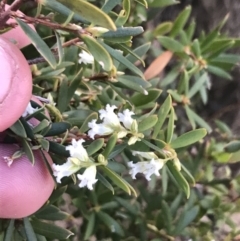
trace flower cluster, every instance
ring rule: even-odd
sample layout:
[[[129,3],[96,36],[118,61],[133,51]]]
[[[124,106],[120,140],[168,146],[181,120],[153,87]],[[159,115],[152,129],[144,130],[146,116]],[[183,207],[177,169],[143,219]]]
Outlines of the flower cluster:
[[[136,177],[135,177],[137,173],[141,173],[144,174],[144,175],[149,182],[151,179],[152,174],[154,174],[157,176],[159,176],[159,170],[162,168],[166,161],[165,159],[161,159],[153,152],[145,152],[133,151],[132,153],[134,156],[137,155],[145,159],[147,159],[147,161],[143,161],[135,163],[132,162],[132,161],[128,163],[130,170],[129,172],[133,179],[136,179]]]
[[[135,114],[131,111],[127,109],[125,110],[121,113],[115,114],[114,110],[118,108],[115,105],[111,106],[107,103],[106,109],[103,109],[99,110],[100,118],[102,121],[102,123],[97,123],[97,120],[95,119],[88,123],[88,127],[90,128],[88,134],[93,140],[95,137],[95,135],[106,136],[104,135],[109,135],[117,132],[118,138],[122,138],[127,136],[129,133],[131,136],[127,144],[131,145],[140,140],[144,137],[142,133],[138,133],[138,125],[136,120],[134,120],[131,116]]]
[[[87,186],[88,189],[92,190],[93,188],[93,184],[94,184],[98,181],[96,178],[96,166],[90,159],[85,148],[84,148],[82,144],[85,141],[82,139],[78,140],[72,139],[72,145],[67,146],[66,149],[70,152],[70,156],[67,160],[67,162],[61,165],[54,164],[52,165],[53,169],[53,174],[56,178],[57,182],[61,183],[61,178],[69,176],[77,172],[82,168],[86,168],[82,175],[78,174],[77,176],[80,181],[79,187],[81,188],[82,187]]]

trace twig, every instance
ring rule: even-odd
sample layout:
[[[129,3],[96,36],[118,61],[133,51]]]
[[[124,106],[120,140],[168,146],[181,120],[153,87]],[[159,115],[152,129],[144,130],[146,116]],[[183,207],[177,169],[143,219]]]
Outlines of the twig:
[[[0,29],[4,27],[7,21],[10,17],[11,11],[15,11],[19,9],[22,3],[26,2],[27,1],[29,0],[15,0],[6,11],[1,14],[0,15]],[[4,5],[3,6],[4,8]]]
[[[74,24],[62,25],[58,23],[52,22],[47,18],[45,17],[41,17],[35,18],[27,16],[22,13],[20,13],[12,11],[11,14],[11,16],[15,18],[19,18],[28,23],[36,24],[40,24],[48,27],[52,29],[57,29],[65,31],[71,32],[79,36],[81,34],[89,34],[88,32],[83,29],[79,26]]]

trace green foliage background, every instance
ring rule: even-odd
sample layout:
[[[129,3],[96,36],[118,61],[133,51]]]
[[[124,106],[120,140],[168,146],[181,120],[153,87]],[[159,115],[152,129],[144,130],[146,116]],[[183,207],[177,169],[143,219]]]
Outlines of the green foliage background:
[[[33,162],[32,143],[37,143],[41,148],[49,151],[55,163],[61,164],[65,162],[68,155],[65,147],[73,137],[84,137],[88,129],[87,123],[98,116],[97,111],[108,104],[115,105],[121,110],[128,108],[134,110],[139,129],[145,138],[130,147],[125,139],[120,144],[114,135],[86,141],[86,147],[89,154],[96,160],[98,155],[102,153],[108,161],[108,165],[99,167],[97,177],[99,181],[93,191],[78,188],[71,178],[65,179],[52,194],[48,203],[33,215],[22,220],[0,220],[1,226],[0,240],[8,241],[19,240],[39,241],[52,240],[124,240],[128,241],[195,240],[232,240],[240,234],[240,229],[234,224],[231,215],[239,211],[240,175],[234,176],[228,164],[239,162],[240,146],[239,139],[226,124],[217,119],[214,124],[206,122],[196,109],[199,105],[203,106],[212,100],[208,94],[210,86],[217,84],[211,81],[210,74],[222,77],[227,81],[231,79],[230,71],[240,60],[240,56],[228,52],[239,46],[239,40],[221,33],[222,28],[227,20],[225,17],[210,33],[202,33],[199,37],[193,38],[197,24],[190,17],[192,7],[186,7],[173,22],[162,22],[153,29],[142,29],[147,25],[151,10],[164,8],[178,3],[174,0],[137,1],[123,0],[90,1],[74,0],[39,0],[37,8],[30,10],[22,8],[29,17],[35,17],[37,32],[32,31],[25,22],[26,18],[15,15],[17,22],[31,39],[34,46],[29,46],[22,50],[27,59],[44,58],[32,66],[34,94],[46,97],[49,93],[57,106],[46,105],[53,121],[50,125],[42,109],[32,115],[42,121],[34,131],[26,127],[26,120],[20,119],[11,129],[17,136],[22,138],[24,150]],[[139,162],[139,158],[132,155],[132,150],[143,151],[153,151],[164,159],[164,150],[174,151],[181,163],[181,171],[176,165],[173,159],[168,161],[161,170],[161,178],[153,176],[149,183],[140,174],[135,181],[128,176],[127,163],[132,160]],[[81,50],[88,50],[95,58],[94,66],[78,64],[78,55]],[[48,141],[44,136],[53,136],[61,138],[61,142]],[[36,20],[41,19],[40,14],[50,17],[50,24]],[[154,69],[157,73],[152,76],[151,64],[157,57],[158,61]],[[168,62],[162,55],[166,50],[173,54]],[[229,227],[228,233],[221,236],[223,223]],[[146,68],[150,67],[150,77],[146,77]],[[161,64],[168,65],[169,72],[164,67],[157,69]],[[63,45],[76,38],[76,42]],[[100,66],[99,61],[104,62],[104,69]],[[147,58],[148,67],[143,62]]]

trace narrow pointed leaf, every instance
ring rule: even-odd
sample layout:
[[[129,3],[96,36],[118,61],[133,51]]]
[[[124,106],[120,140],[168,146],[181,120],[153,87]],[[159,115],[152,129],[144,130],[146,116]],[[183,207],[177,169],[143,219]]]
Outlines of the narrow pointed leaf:
[[[154,130],[152,138],[156,138],[158,134],[161,129],[164,122],[165,121],[170,110],[172,105],[172,102],[171,95],[168,95],[168,96],[160,108],[158,112],[158,120],[154,128]]]
[[[116,27],[114,23],[110,17],[100,9],[92,4],[86,1],[82,0],[58,0],[58,1],[66,6],[73,11],[78,14],[85,19],[91,23],[99,26],[104,27],[111,30],[116,30]]]
[[[119,62],[124,65],[130,70],[138,75],[144,79],[143,73],[140,70],[118,51],[114,49],[102,42],[100,42],[103,46],[108,52],[111,56]]]
[[[84,34],[82,34],[81,37],[96,61],[103,65],[102,67],[107,71],[111,71],[113,67],[112,59],[106,49],[95,40],[96,39],[92,37]]]
[[[202,139],[207,133],[206,129],[200,128],[202,129],[198,129],[190,131],[186,133],[185,133],[176,139],[171,142],[171,147],[175,149],[187,146],[192,144]]]
[[[50,223],[43,222],[36,219],[35,219],[31,221],[31,226],[32,224],[33,229],[36,233],[44,236],[50,239],[58,239],[62,240],[67,239],[74,234],[68,230],[65,229]],[[29,240],[33,241],[32,239]]]
[[[27,24],[19,19],[16,19],[16,21],[22,29],[24,32],[29,38],[36,49],[49,64],[50,64],[53,69],[55,69],[57,64],[56,60],[53,54],[50,49],[38,34]]]
[[[177,185],[183,190],[187,197],[188,199],[190,195],[190,188],[188,183],[181,173],[180,173],[174,165],[173,161],[168,161],[166,164],[169,170],[172,175],[172,176],[175,180]]]
[[[37,238],[32,226],[31,223],[30,223],[28,218],[24,218],[23,220],[24,224],[24,227],[28,240],[35,241],[37,241]]]

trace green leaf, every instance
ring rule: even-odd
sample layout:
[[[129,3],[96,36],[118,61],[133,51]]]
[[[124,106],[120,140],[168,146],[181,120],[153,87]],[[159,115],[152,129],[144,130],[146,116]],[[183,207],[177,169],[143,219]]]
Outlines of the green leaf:
[[[63,78],[61,81],[61,83],[59,89],[57,103],[57,108],[58,108],[60,112],[64,112],[66,110],[69,103],[67,101],[67,97],[68,97],[66,93],[68,89],[68,80],[67,78]]]
[[[162,200],[161,205],[161,211],[164,218],[164,225],[168,233],[170,233],[172,228],[173,220],[173,219],[170,208],[168,204],[165,200]]]
[[[162,92],[162,90],[158,89],[151,89],[149,90],[148,91],[148,95],[143,95],[145,94],[138,93],[133,96],[132,96],[130,100],[133,105],[138,108],[142,107],[147,104],[151,102],[155,102],[158,98]]]
[[[171,142],[171,147],[175,149],[187,146],[192,144],[202,139],[207,133],[206,129],[202,128],[200,129],[198,129],[190,131],[186,133],[185,133]]]
[[[220,77],[230,80],[232,80],[232,77],[229,73],[222,69],[216,66],[214,66],[208,65],[207,68],[208,71],[213,74]]]
[[[130,70],[144,79],[144,75],[143,74],[140,70],[118,51],[114,49],[102,42],[100,42],[102,45],[108,52],[112,57],[125,66]]]
[[[98,217],[101,221],[103,223],[107,226],[112,233],[115,233],[123,237],[124,235],[124,231],[123,229],[116,220],[111,217],[111,216],[104,212],[100,211],[96,213]]]
[[[117,134],[113,134],[109,139],[106,146],[104,152],[103,150],[102,154],[107,160],[108,158],[108,157],[111,152],[115,146],[118,138],[117,139]]]
[[[137,2],[142,5],[146,8],[148,8],[148,2],[145,0],[134,0]]]
[[[208,72],[207,74],[206,72],[202,74],[196,81],[187,94],[187,96],[189,99],[193,97],[203,86],[203,85],[209,81],[209,77]]]
[[[170,37],[176,37],[179,32],[184,28],[185,24],[186,24],[191,12],[191,6],[188,6],[178,15],[173,24],[172,29],[170,33]]]
[[[212,130],[212,129],[206,121],[202,119],[202,118],[189,108],[188,108],[187,112],[188,116],[191,116],[191,120],[196,122],[199,126],[205,128],[207,131],[208,132],[210,133]]]
[[[175,114],[174,109],[175,108],[171,107],[171,110],[168,123],[167,131],[166,142],[169,143],[171,142],[174,130],[174,120]]]
[[[71,124],[67,122],[55,122],[57,123],[53,123],[52,122],[51,127],[47,133],[46,132],[45,136],[54,136],[59,135],[64,133],[71,128]]]
[[[4,239],[4,241],[12,241],[12,239],[13,233],[15,228],[14,227],[15,219],[11,219],[7,228],[6,233]],[[1,241],[1,237],[0,239]]]
[[[114,189],[107,179],[101,174],[98,172],[97,173],[96,178],[107,188],[112,192],[113,195],[114,193]]]
[[[99,26],[104,27],[111,30],[116,30],[116,27],[114,23],[110,17],[100,9],[92,4],[86,1],[82,0],[58,0],[58,1],[66,6],[74,12],[78,14],[85,19],[91,23]],[[53,1],[51,0],[43,0],[46,1]]]
[[[162,186],[162,195],[163,197],[166,196],[168,185],[168,179],[169,181],[167,170],[167,166],[166,168],[165,164],[161,170]]]
[[[195,186],[195,179],[194,178],[187,168],[181,163],[181,169],[185,175],[186,179],[188,180],[188,182],[194,186]]]
[[[89,50],[93,56],[96,61],[102,65],[103,69],[104,69],[107,71],[111,71],[113,67],[113,65],[112,60],[109,54],[104,47],[97,42],[96,39],[90,36],[85,34],[82,34],[80,35],[82,39],[87,46]]]
[[[129,17],[131,8],[131,4],[130,0],[123,0],[122,7],[123,8],[120,12],[118,16],[118,17],[115,22],[116,26],[123,26],[127,21]]]
[[[222,134],[226,134],[230,137],[232,136],[232,132],[231,130],[226,123],[223,122],[218,120],[215,120],[215,122],[218,128]]]
[[[115,197],[115,200],[130,213],[136,216],[137,214],[138,216],[138,211],[135,205],[134,207],[132,204],[129,200],[125,200],[125,199],[119,197]]]
[[[124,171],[125,173],[126,167],[124,165],[118,162],[114,161],[108,161],[107,167],[111,169],[113,171],[117,173],[122,174]]]
[[[65,146],[64,146],[52,141],[49,141],[49,151],[56,154],[60,156],[67,157],[71,156],[69,155],[69,151],[66,150]]]
[[[232,152],[236,152],[240,150],[240,141],[236,140],[232,141],[226,145],[224,149],[225,149],[225,151],[232,153]]]
[[[191,48],[195,56],[198,58],[201,56],[201,52],[199,40],[197,39],[195,39],[192,44]]]
[[[61,240],[66,239],[75,234],[73,234],[73,233],[68,230],[65,229],[50,223],[43,222],[36,219],[35,219],[31,221],[31,222],[33,229],[36,233],[45,236],[46,238],[53,239],[59,239]],[[30,239],[31,241],[33,240],[31,239]]]
[[[63,186],[61,187],[60,187],[54,190],[49,199],[50,204],[51,203],[54,203],[60,199],[63,193],[65,193],[65,192],[67,188],[67,186]]]
[[[70,214],[66,213],[67,212],[62,212],[60,209],[55,206],[51,205],[47,205],[42,208],[35,214],[36,218],[40,219],[56,221],[54,220],[63,220],[69,218]]]
[[[161,36],[157,38],[164,48],[165,48],[173,52],[182,52],[184,50],[184,46],[180,43],[172,38],[164,36]]]
[[[54,69],[56,68],[57,64],[56,60],[53,54],[49,48],[39,35],[38,35],[36,31],[35,31],[27,24],[19,19],[16,18],[16,22],[17,22],[24,32],[29,38],[36,49],[49,64]]]
[[[206,36],[203,41],[200,42],[200,47],[203,54],[206,50],[206,53],[209,49],[209,48],[214,40],[219,36],[219,31],[216,29],[215,29]]]
[[[171,95],[168,95],[168,96],[161,106],[158,112],[158,120],[154,128],[152,138],[156,138],[158,134],[161,129],[164,122],[165,121],[170,110],[172,105],[172,100]]]
[[[179,218],[178,222],[177,222],[175,230],[172,232],[176,235],[177,235],[183,232],[184,228],[188,226],[197,216],[199,212],[199,206],[195,206],[193,207],[189,210],[186,210],[188,211],[182,213],[182,214]]]
[[[103,6],[102,7],[102,11],[106,12],[104,13],[109,13],[114,7],[121,3],[121,0],[106,0]]]
[[[195,32],[196,26],[196,22],[194,21],[192,21],[186,30],[186,34],[188,38],[189,42],[191,41]]]
[[[42,133],[40,132],[42,131],[48,127],[49,127],[50,124],[51,126],[51,122],[45,119],[41,121],[38,125],[33,128],[33,132],[34,134],[38,133]]]
[[[172,83],[177,77],[180,73],[180,69],[179,66],[178,66],[174,68],[166,74],[166,76],[162,79],[161,80],[160,85],[163,87],[168,85]]]
[[[135,63],[139,58],[143,58],[145,54],[146,54],[149,49],[151,45],[151,43],[147,42],[149,43],[146,43],[136,48],[132,51],[135,55],[133,55],[130,53],[126,55],[126,57],[131,63]],[[118,68],[119,71],[121,71],[125,69],[125,66],[121,65]],[[136,58],[136,55],[140,57],[138,58]]]
[[[171,95],[175,101],[182,103],[182,99],[183,101],[182,96],[183,95],[178,94],[177,91],[178,90],[172,90],[170,89],[167,91],[170,95],[171,93]]]
[[[134,189],[129,187],[131,186],[121,177],[116,173],[112,171],[107,167],[105,166],[106,167],[99,166],[99,167],[105,174],[106,175],[113,181],[113,183],[119,187],[130,195],[131,195],[131,192],[133,192],[135,196],[136,194],[136,193]]]
[[[73,14],[73,11],[57,1],[53,0],[38,0],[37,2],[57,12],[63,15],[68,17],[72,15]],[[73,20],[84,23],[87,23],[87,21],[77,14],[75,12],[73,16],[72,16]]]
[[[100,139],[95,140],[92,142],[91,143],[87,148],[88,149],[86,149],[89,156],[93,155],[95,153],[103,147],[104,143],[104,138],[100,138]]]
[[[178,171],[173,162],[174,161],[168,161],[166,164],[175,181],[176,184],[183,190],[187,197],[188,199],[190,195],[190,188],[188,183],[181,173]]]
[[[176,4],[180,3],[180,1],[172,0],[154,0],[150,2],[149,3],[149,7],[158,7],[156,8],[161,7],[159,8],[165,7]]]
[[[84,234],[84,240],[89,240],[89,239],[93,232],[95,225],[95,220],[96,214],[93,212],[92,212],[89,217],[88,222],[85,233]]]
[[[29,144],[25,139],[21,139],[21,143],[23,148],[23,150],[30,161],[34,166],[35,160],[32,149],[31,148]]]
[[[143,94],[143,95],[147,93],[145,89],[151,86],[148,82],[141,78],[134,76],[124,75],[122,76],[117,77],[118,82],[113,84],[115,84],[117,86],[123,87],[134,90]]]
[[[32,127],[30,127],[30,126],[25,118],[21,117],[19,118],[21,119],[19,119],[23,126],[27,135],[27,137],[31,139],[32,140],[35,138],[34,135]]]
[[[142,132],[151,128],[157,123],[158,119],[157,115],[153,115],[149,116],[142,120],[138,125],[138,132]]]
[[[170,211],[171,209],[172,216],[175,216],[177,212],[179,207],[180,207],[181,202],[183,198],[182,192],[179,192],[179,193],[172,202],[170,206]]]
[[[64,54],[64,49],[63,51],[62,43],[60,35],[56,30],[55,33],[56,38],[57,42],[57,46],[59,59],[58,65],[62,63]]]
[[[27,135],[23,125],[20,120],[17,120],[10,128],[11,132],[12,131],[17,135],[23,138],[27,138]]]
[[[23,218],[24,227],[28,240],[34,241],[38,241],[37,240],[36,234],[35,234],[32,226],[31,223],[30,223],[28,218]]]
[[[117,28],[117,30],[115,31],[109,31],[102,34],[101,37],[107,40],[110,38],[118,38],[134,36],[138,35],[144,32],[144,31],[143,27],[139,26],[135,27],[125,27]]]
[[[168,21],[169,22],[164,22],[160,24],[155,28],[153,33],[155,37],[159,36],[164,35],[170,32],[172,28],[173,24],[172,22]]]
[[[123,144],[116,145],[113,149],[109,156],[109,159],[112,159],[113,158],[122,152],[128,145],[125,143],[121,143]]]
[[[193,114],[192,116],[193,111],[190,109],[188,105],[186,105],[184,106],[186,113],[186,114],[190,123],[192,127],[192,129],[195,129],[196,128],[196,124],[194,118]]]

